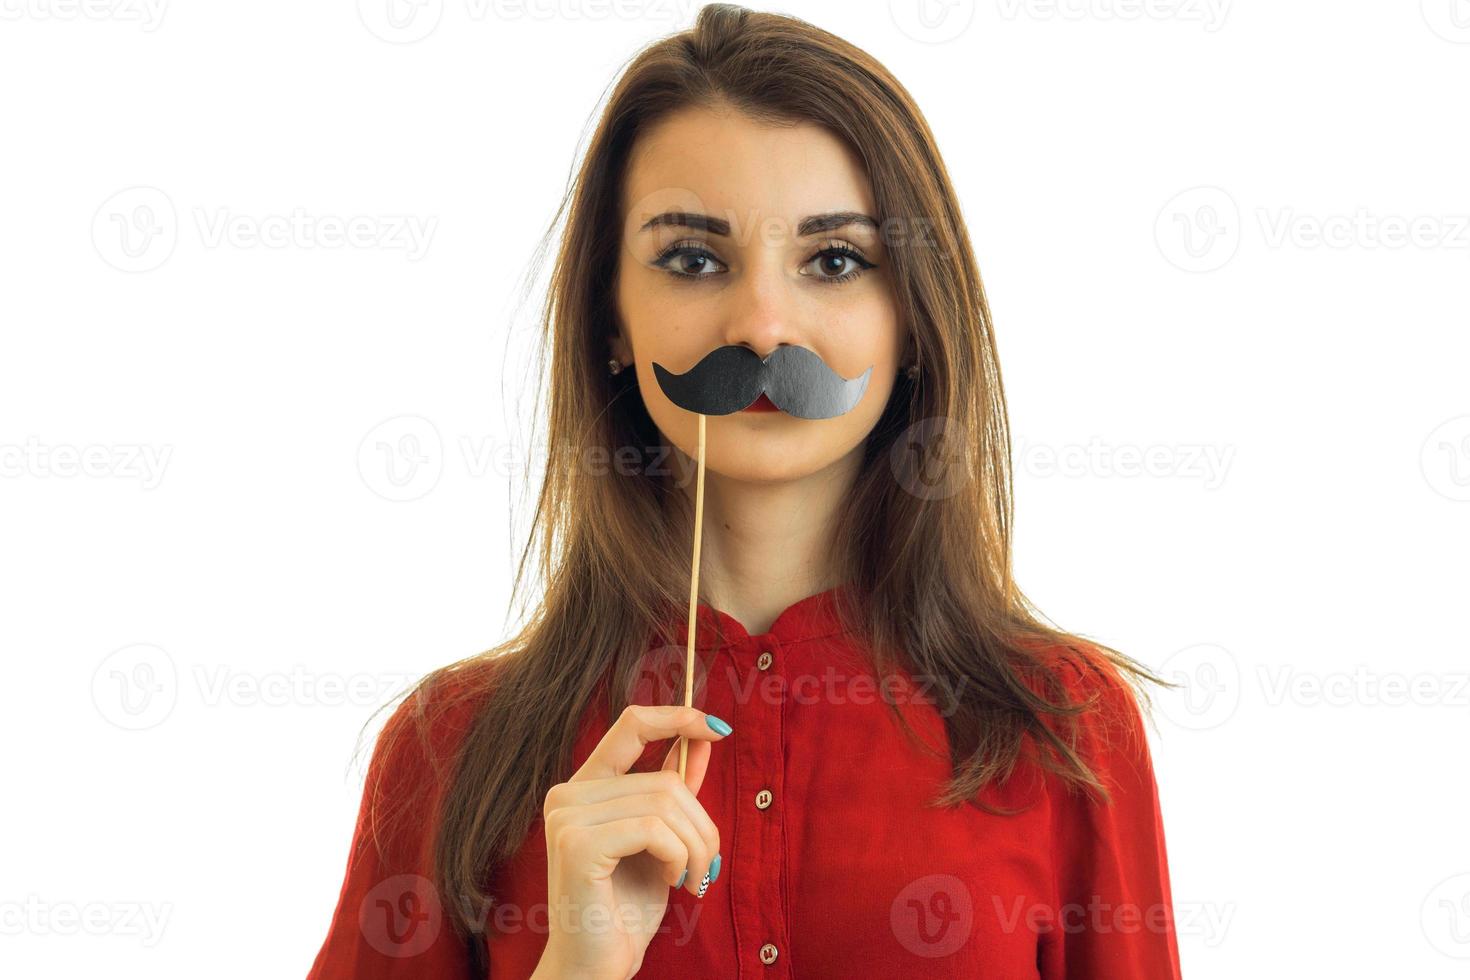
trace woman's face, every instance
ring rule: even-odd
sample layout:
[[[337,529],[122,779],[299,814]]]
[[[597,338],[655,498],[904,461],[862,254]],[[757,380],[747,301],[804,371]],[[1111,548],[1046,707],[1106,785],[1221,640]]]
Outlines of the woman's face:
[[[643,402],[665,439],[693,459],[697,449],[697,416],[671,403],[656,382],[652,363],[682,374],[720,345],[743,345],[763,357],[782,344],[809,348],[842,378],[853,379],[872,367],[865,393],[853,409],[836,417],[812,420],[777,411],[743,411],[706,418],[706,467],[721,476],[744,481],[789,481],[821,471],[860,447],[888,401],[908,335],[898,318],[869,184],[861,163],[836,136],[815,125],[772,126],[731,110],[689,109],[672,115],[639,137],[633,149],[624,190],[624,228],[615,297],[619,332],[610,342],[610,354],[635,367]],[[836,214],[864,216],[874,222],[837,219],[818,231],[802,227],[811,219]]]

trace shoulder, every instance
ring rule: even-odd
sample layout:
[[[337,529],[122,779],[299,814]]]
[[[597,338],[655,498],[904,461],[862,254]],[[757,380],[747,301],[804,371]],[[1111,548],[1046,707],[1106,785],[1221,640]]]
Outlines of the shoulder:
[[[414,684],[403,699],[390,714],[378,737],[378,747],[393,746],[400,738],[411,734],[417,736],[421,744],[436,751],[451,748],[464,736],[466,730],[495,689],[501,664],[495,660],[478,659],[464,661],[434,670]]]
[[[1062,700],[1079,708],[1070,727],[1062,716],[1052,716],[1047,723],[1071,742],[1083,760],[1102,778],[1105,770],[1130,769],[1137,773],[1151,770],[1144,712],[1149,700],[1136,674],[1123,664],[1132,661],[1089,641],[1074,638],[1063,642],[1032,642],[1026,645],[1035,665],[1031,673],[1042,681],[1032,687],[1054,702]]]
[[[466,661],[435,670],[417,682],[389,714],[375,740],[365,778],[365,803],[371,815],[374,832],[405,811],[421,817],[435,809],[454,775],[461,747],[497,684],[499,664],[492,660]]]

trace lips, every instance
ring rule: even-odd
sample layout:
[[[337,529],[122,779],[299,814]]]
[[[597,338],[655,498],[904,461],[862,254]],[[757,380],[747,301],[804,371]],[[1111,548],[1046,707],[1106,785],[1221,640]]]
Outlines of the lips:
[[[742,411],[747,412],[757,412],[780,411],[777,407],[769,398],[766,393],[762,392],[759,397]]]

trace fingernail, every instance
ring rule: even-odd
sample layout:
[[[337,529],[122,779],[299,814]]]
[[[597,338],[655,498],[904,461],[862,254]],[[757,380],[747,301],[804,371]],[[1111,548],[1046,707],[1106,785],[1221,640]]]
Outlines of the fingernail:
[[[711,884],[719,878],[721,867],[721,856],[718,852],[711,863],[709,875]]]
[[[707,872],[702,879],[696,894],[696,898],[703,898],[711,881],[710,874]]]
[[[707,715],[707,723],[710,728],[721,735],[728,735],[732,733],[733,729],[727,722],[713,715]]]
[[[681,874],[674,887],[677,889],[683,886],[688,874],[688,869],[686,868]]]

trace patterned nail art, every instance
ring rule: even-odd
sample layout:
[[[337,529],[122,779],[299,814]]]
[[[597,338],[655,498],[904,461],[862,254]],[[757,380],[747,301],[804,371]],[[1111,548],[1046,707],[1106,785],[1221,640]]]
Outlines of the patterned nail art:
[[[710,883],[710,876],[708,872],[706,872],[702,879],[697,892],[696,898],[702,898],[706,892]]]

